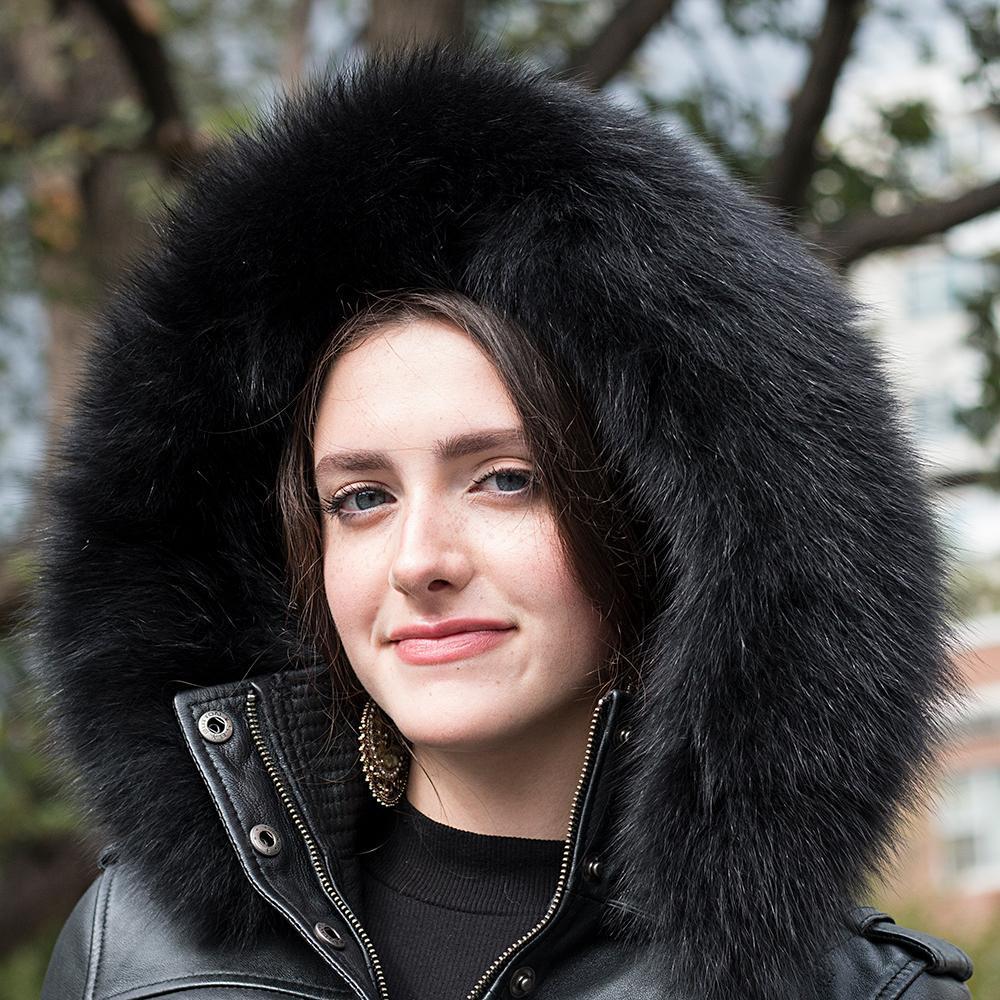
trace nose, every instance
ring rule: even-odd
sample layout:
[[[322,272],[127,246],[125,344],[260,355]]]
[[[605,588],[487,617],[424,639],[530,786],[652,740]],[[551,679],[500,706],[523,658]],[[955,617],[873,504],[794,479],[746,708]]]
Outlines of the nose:
[[[396,590],[411,596],[416,596],[450,587],[462,590],[472,574],[472,561],[469,556],[466,534],[466,520],[461,514],[449,511],[441,499],[429,494],[420,498],[412,498],[402,516],[397,519],[397,533],[394,552],[389,571],[389,583]]]

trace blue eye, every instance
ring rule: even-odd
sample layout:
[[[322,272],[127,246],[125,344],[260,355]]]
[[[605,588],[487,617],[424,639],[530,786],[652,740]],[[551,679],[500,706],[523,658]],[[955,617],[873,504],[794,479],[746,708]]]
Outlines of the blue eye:
[[[534,482],[534,475],[528,470],[504,467],[492,469],[474,481],[477,485],[495,476],[498,480],[505,479],[509,482],[510,478],[519,479],[527,481],[525,485],[509,490],[499,490],[503,493],[515,493],[529,490]]]
[[[389,496],[388,492],[375,484],[361,483],[346,489],[322,501],[321,505],[324,511],[331,516],[345,520],[361,516],[367,511],[377,508],[380,504],[371,502],[371,498],[380,495]],[[490,479],[496,477],[499,486],[502,482],[510,485],[512,479],[515,484],[510,490],[502,488],[493,492],[503,495],[523,495],[531,493],[536,485],[535,475],[529,470],[513,467],[495,467],[473,481],[474,485],[480,485]],[[361,510],[357,511],[343,510],[343,504],[351,498],[357,498],[357,503]],[[517,481],[521,481],[522,485],[516,485]]]
[[[325,499],[322,504],[323,509],[330,515],[346,518],[356,516],[358,512],[342,512],[343,503],[353,497],[363,497],[373,494],[380,494],[387,495],[385,490],[370,484],[361,484]],[[361,510],[373,509],[370,507],[365,507]]]

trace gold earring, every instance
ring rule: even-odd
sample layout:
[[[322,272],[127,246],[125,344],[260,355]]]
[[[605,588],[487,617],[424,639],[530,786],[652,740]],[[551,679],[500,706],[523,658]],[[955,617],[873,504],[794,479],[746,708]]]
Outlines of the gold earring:
[[[359,744],[362,768],[367,782],[376,801],[387,807],[395,805],[401,797],[406,786],[408,777],[408,753],[397,734],[375,702],[369,697],[362,712],[359,729]]]

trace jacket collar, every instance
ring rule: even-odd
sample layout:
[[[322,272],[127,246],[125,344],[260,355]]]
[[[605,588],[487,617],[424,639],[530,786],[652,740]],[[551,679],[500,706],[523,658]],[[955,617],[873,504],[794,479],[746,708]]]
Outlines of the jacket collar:
[[[270,902],[349,983],[385,998],[385,987],[377,953],[365,930],[358,854],[382,809],[369,793],[360,766],[353,709],[335,712],[327,673],[304,668],[177,694],[173,705],[187,746],[215,806],[246,879],[244,894],[256,892]],[[629,743],[623,710],[631,695],[616,689],[604,697],[594,710],[583,766],[573,804],[559,877],[549,910],[531,930],[502,953],[483,974],[472,995],[480,999],[490,996],[514,969],[528,961],[539,977],[585,937],[597,933],[608,898],[609,872],[615,860],[608,852],[612,768]],[[238,898],[228,903],[244,910]]]

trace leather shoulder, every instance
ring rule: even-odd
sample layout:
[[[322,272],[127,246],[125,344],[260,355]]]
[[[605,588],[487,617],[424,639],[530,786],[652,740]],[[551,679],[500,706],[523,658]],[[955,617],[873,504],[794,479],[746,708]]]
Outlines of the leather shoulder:
[[[821,963],[821,1000],[970,1000],[971,994],[965,983],[972,977],[973,969],[971,958],[960,948],[951,942],[924,932],[896,924],[892,917],[871,907],[856,907],[851,916],[851,932],[837,945],[826,952]]]
[[[163,913],[148,896],[138,871],[107,851],[100,860],[104,868],[75,907],[59,934],[44,980],[41,1000],[137,1000],[197,996],[202,1000],[233,1000],[234,988],[243,987],[258,1000],[299,997],[305,1000],[340,1000],[353,995],[325,962],[288,926],[287,933],[275,933],[246,950],[230,950],[197,937],[191,927]]]

